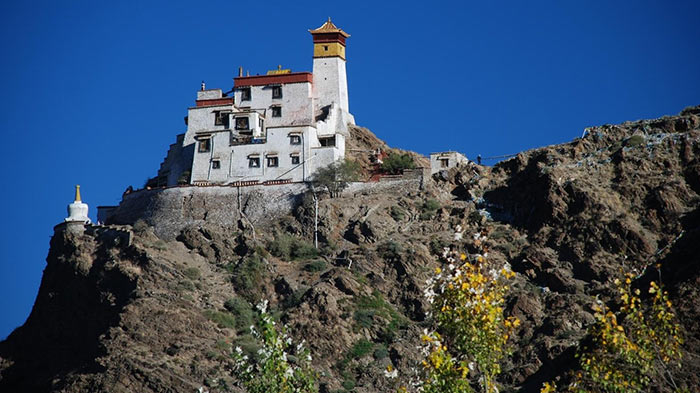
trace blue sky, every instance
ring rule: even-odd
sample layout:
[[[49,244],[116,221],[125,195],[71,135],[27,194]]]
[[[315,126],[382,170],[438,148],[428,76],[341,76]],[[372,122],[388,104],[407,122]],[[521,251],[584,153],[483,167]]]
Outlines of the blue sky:
[[[507,1],[495,2],[437,1],[267,2],[177,1],[157,2],[33,1],[0,4],[1,85],[0,129],[6,142],[0,159],[6,174],[1,198],[4,221],[0,235],[0,340],[27,318],[37,293],[54,225],[63,219],[77,183],[94,219],[97,205],[117,204],[126,186],[139,187],[155,173],[175,135],[185,131],[183,120],[201,82],[228,90],[240,65],[255,75],[280,65],[298,71],[311,71],[312,44],[308,29],[320,26],[329,17],[351,35],[347,45],[350,109],[359,125],[366,126],[391,145],[424,153],[450,149],[465,152],[468,157],[501,155],[573,139],[587,126],[675,114],[688,105],[700,105],[700,2],[694,1]]]

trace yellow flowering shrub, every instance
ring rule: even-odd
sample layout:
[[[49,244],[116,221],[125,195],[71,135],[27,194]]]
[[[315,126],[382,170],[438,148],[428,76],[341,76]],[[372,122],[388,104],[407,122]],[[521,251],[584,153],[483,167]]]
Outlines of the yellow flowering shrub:
[[[631,289],[632,277],[628,274],[623,281],[618,279],[614,281],[621,305],[617,314],[602,303],[594,307],[596,322],[590,329],[591,346],[581,347],[577,355],[581,369],[574,374],[572,380],[563,390],[569,392],[608,392],[621,393],[645,391],[652,380],[664,381],[674,390],[680,390],[673,379],[669,368],[675,365],[679,366],[681,344],[680,329],[667,294],[657,283],[652,281],[648,289],[651,299],[649,306],[642,305],[640,298],[641,294],[640,289]],[[550,382],[543,386],[541,393],[556,391],[555,385]]]
[[[507,342],[520,321],[516,318],[504,316],[505,297],[509,289],[508,283],[515,275],[507,265],[500,268],[495,268],[486,263],[486,251],[475,256],[470,260],[465,254],[457,255],[446,252],[444,256],[447,264],[445,269],[436,269],[435,276],[429,281],[425,294],[432,307],[432,318],[435,323],[436,331],[431,332],[425,331],[422,338],[425,358],[422,363],[425,378],[420,382],[424,392],[444,393],[473,392],[472,381],[484,392],[498,392],[495,379],[500,372],[500,362],[507,353]],[[480,244],[480,235],[475,235],[475,241]]]

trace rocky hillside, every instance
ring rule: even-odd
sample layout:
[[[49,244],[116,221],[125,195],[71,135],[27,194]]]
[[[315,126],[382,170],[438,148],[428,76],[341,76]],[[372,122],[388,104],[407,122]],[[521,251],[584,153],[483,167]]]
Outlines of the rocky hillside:
[[[502,391],[538,392],[542,382],[562,375],[574,365],[574,352],[593,320],[592,306],[597,298],[609,303],[614,295],[610,280],[625,271],[634,272],[639,282],[660,277],[670,293],[684,331],[683,367],[673,372],[690,391],[700,390],[700,268],[700,107],[693,107],[673,117],[590,128],[583,139],[524,152],[493,167],[472,165],[437,174],[422,190],[350,195],[319,201],[319,254],[312,248],[314,205],[309,195],[294,211],[272,224],[254,228],[234,222],[228,227],[202,225],[183,229],[175,241],[160,240],[145,223],[77,234],[59,230],[53,238],[40,290],[29,320],[0,344],[0,391],[79,392],[194,392],[202,386],[212,392],[237,391],[230,352],[235,345],[254,355],[258,346],[248,332],[258,299],[270,300],[275,317],[287,324],[296,338],[308,341],[320,379],[322,392],[391,392],[398,382],[383,377],[388,363],[399,369],[399,381],[407,381],[420,359],[417,347],[429,307],[421,294],[445,246],[475,253],[472,233],[486,233],[490,263],[509,263],[517,275],[505,310],[523,320],[514,341],[515,349],[503,364]],[[366,130],[360,129],[363,141],[354,141],[357,151],[384,144]]]

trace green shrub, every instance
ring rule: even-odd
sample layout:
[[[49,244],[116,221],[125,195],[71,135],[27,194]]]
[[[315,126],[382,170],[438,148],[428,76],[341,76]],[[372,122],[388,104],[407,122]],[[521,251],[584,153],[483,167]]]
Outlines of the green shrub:
[[[264,270],[264,263],[261,257],[257,253],[243,259],[234,269],[233,274],[231,279],[236,288],[244,290],[244,291],[252,289],[262,280],[262,274]]]
[[[304,295],[308,289],[308,287],[301,287],[295,291],[284,300],[282,304],[282,308],[286,310],[287,309],[295,307],[301,304],[302,299]]]
[[[236,322],[234,316],[228,313],[214,310],[205,310],[204,315],[210,320],[216,323],[219,327],[226,328],[236,328]]]
[[[399,245],[395,242],[390,240],[383,243],[377,248],[377,250],[382,258],[386,260],[392,260],[399,259],[401,254],[401,249]]]
[[[326,264],[324,261],[320,260],[316,260],[309,263],[308,263],[304,266],[304,270],[308,272],[318,272],[322,271],[326,269]]]
[[[428,211],[435,211],[440,208],[440,205],[438,201],[434,199],[429,199],[424,202],[423,206],[423,210]]]
[[[345,160],[332,163],[327,166],[317,169],[312,178],[314,185],[322,189],[326,189],[329,194],[332,198],[340,195],[350,182],[356,181],[359,179],[362,169],[360,164],[351,160]]]
[[[246,329],[253,323],[254,317],[254,312],[251,306],[248,302],[241,298],[237,297],[233,297],[226,300],[224,306],[235,318],[235,326],[238,330],[242,330]]]
[[[288,234],[283,233],[278,235],[268,244],[268,248],[271,254],[279,258],[286,260],[308,259],[313,258],[318,256],[318,251],[311,243]]]
[[[362,338],[355,343],[351,349],[349,353],[350,357],[354,359],[359,359],[367,355],[371,352],[374,347],[373,343],[366,339]]]
[[[442,254],[443,250],[446,245],[446,244],[442,239],[436,238],[432,238],[429,244],[429,246],[431,253],[437,256],[443,255]]]
[[[624,141],[624,146],[628,147],[632,147],[640,145],[644,143],[645,142],[645,138],[643,136],[639,135],[634,135]]]
[[[360,310],[356,310],[353,316],[354,320],[356,321],[358,325],[364,328],[370,328],[373,323],[373,317],[376,311],[369,309],[364,309]]]
[[[381,167],[383,171],[393,174],[398,174],[402,173],[406,169],[412,169],[416,167],[412,157],[406,153],[402,154],[390,153],[383,161]]]
[[[220,350],[221,351],[226,351],[230,349],[230,344],[229,344],[224,340],[220,339],[218,340],[217,340],[215,344],[215,348]]]
[[[184,275],[191,280],[197,280],[201,277],[201,273],[199,269],[195,267],[186,268],[183,272]]]
[[[195,284],[188,280],[182,280],[178,282],[178,289],[188,291],[193,291],[196,289]]]
[[[428,220],[433,218],[437,210],[441,207],[438,201],[434,199],[429,199],[425,201],[421,207],[421,212],[420,216],[421,220]]]
[[[622,142],[620,141],[616,141],[616,142],[612,144],[609,148],[609,149],[611,152],[615,152],[622,148]]]
[[[291,259],[291,244],[294,239],[292,236],[285,234],[278,234],[272,241],[268,243],[268,250],[273,256],[287,260]]]
[[[350,391],[354,389],[355,385],[355,381],[348,379],[347,379],[342,382],[342,386],[346,391]]]
[[[153,243],[152,247],[158,250],[163,251],[167,249],[167,243],[164,241],[159,239],[154,243]]]
[[[400,221],[404,219],[405,217],[405,211],[401,208],[397,206],[392,206],[390,209],[390,214],[392,218],[396,221]]]
[[[399,329],[403,329],[407,326],[407,322],[406,318],[395,310],[390,304],[386,302],[378,291],[375,291],[372,296],[361,296],[355,298],[357,309],[353,316],[359,327],[368,328],[372,326],[375,314],[376,315],[390,322],[379,332],[379,338],[387,344],[393,342],[398,333]]]
[[[292,252],[292,260],[305,259],[309,259],[314,258],[318,256],[318,251],[311,243],[301,240],[297,240],[297,242],[293,243]]]
[[[258,359],[258,351],[261,347],[260,344],[252,334],[248,333],[237,337],[234,341],[233,344],[234,347],[239,347],[242,349],[242,353],[252,359]]]
[[[386,358],[388,355],[388,350],[385,345],[380,345],[375,348],[373,355],[374,359],[379,360]]]

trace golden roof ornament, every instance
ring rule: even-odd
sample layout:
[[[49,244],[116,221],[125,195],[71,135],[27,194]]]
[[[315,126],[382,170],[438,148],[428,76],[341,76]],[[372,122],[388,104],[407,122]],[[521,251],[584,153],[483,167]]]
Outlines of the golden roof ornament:
[[[310,34],[333,33],[338,33],[342,35],[347,38],[351,36],[345,32],[332,23],[330,16],[327,21],[323,25],[318,28],[314,30],[309,30]]]

